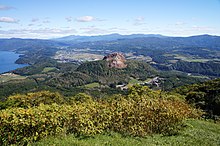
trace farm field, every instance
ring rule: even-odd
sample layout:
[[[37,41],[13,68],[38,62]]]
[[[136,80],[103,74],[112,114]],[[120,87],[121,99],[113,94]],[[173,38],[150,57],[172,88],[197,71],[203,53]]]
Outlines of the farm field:
[[[26,77],[14,74],[10,73],[7,73],[0,75],[0,83],[7,82],[13,80],[21,80],[26,79]]]

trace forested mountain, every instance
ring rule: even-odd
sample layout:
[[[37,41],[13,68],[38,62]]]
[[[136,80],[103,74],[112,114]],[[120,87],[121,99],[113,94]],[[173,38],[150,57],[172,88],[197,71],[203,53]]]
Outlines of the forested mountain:
[[[23,51],[30,50],[38,48],[39,49],[47,47],[51,48],[60,46],[64,46],[66,44],[62,43],[49,40],[35,39],[24,39],[16,38],[12,38],[10,39],[0,39],[0,50],[11,51],[18,51],[19,49],[23,49]]]
[[[88,42],[103,41],[111,41],[121,39],[130,39],[134,38],[151,37],[156,37],[161,38],[166,37],[158,34],[139,34],[125,35],[121,35],[116,33],[114,34],[105,35],[93,36],[81,36],[73,35],[60,38],[52,39],[53,40],[61,42],[72,43]]]
[[[20,48],[42,47],[54,47],[65,46],[84,47],[88,47],[92,48],[96,47],[96,49],[104,49],[110,49],[106,47],[110,47],[116,51],[125,51],[131,49],[171,49],[187,47],[205,47],[215,49],[220,49],[220,37],[218,36],[204,35],[188,37],[168,37],[160,35],[148,34],[150,35],[141,34],[125,35],[113,34],[108,35],[96,36],[69,36],[50,40],[30,39],[21,39],[17,38],[5,39],[0,39],[1,50],[16,50]]]
[[[218,36],[202,35],[198,36],[186,37],[159,37],[152,35],[147,36],[149,37],[144,37],[144,35],[139,35],[135,36],[134,34],[134,37],[131,37],[112,40],[105,39],[97,41],[91,41],[89,40],[82,43],[78,43],[73,45],[78,47],[82,46],[91,47],[89,48],[97,47],[97,49],[105,49],[110,46],[114,49],[134,49],[163,49],[161,50],[168,49],[173,49],[187,47],[206,47],[214,49],[219,49],[220,47],[220,37]]]

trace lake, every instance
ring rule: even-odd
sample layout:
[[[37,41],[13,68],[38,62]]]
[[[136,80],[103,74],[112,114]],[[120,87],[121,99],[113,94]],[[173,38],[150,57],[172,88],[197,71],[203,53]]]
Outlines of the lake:
[[[4,51],[0,51],[0,74],[6,72],[19,68],[21,68],[27,66],[27,64],[16,64],[15,61],[20,57],[18,56],[22,54],[17,54],[14,52]]]

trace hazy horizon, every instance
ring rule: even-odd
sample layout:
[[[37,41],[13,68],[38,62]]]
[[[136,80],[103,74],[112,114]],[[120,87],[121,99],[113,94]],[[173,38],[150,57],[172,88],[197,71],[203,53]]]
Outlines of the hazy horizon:
[[[215,36],[219,36],[220,38],[220,35],[204,34],[195,35],[183,36],[171,36],[159,34],[134,34],[136,33],[132,34],[125,34],[115,33],[111,33],[109,34],[105,34],[89,35],[73,35],[75,34],[71,35],[66,35],[57,37],[45,38],[39,38],[35,37],[37,38],[25,37],[21,38],[23,37],[7,37],[1,38],[0,36],[0,39],[37,39],[48,40],[53,39],[51,40],[56,39],[63,38],[73,36],[89,37],[104,36],[116,34],[124,36],[135,35],[160,35],[166,37],[186,37],[201,36],[206,35]]]

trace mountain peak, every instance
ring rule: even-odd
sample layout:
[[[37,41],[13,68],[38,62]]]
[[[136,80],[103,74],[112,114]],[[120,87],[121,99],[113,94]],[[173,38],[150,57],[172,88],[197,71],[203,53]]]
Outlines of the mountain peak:
[[[103,60],[106,60],[108,62],[108,66],[111,68],[125,68],[128,66],[125,64],[126,60],[123,54],[121,53],[115,52],[117,53],[113,53],[108,55],[103,58]]]

